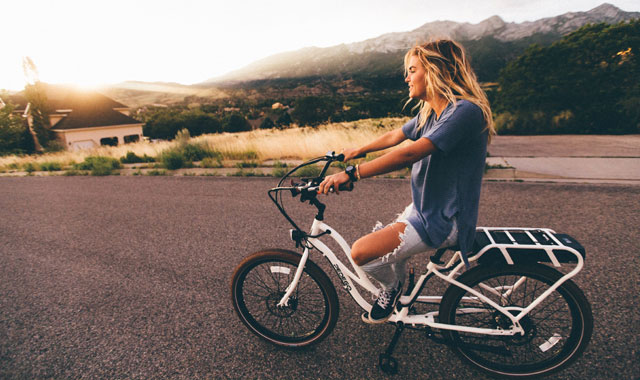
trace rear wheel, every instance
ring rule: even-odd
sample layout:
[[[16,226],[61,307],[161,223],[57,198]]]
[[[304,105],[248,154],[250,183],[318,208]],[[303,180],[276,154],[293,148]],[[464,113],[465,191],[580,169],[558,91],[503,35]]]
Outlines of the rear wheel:
[[[339,304],[335,289],[327,275],[315,264],[308,259],[297,287],[290,297],[287,306],[277,306],[294,277],[301,256],[294,252],[278,249],[261,251],[250,255],[238,266],[233,275],[231,285],[231,293],[233,305],[241,320],[250,330],[261,338],[279,346],[290,347],[303,347],[317,343],[329,335],[337,322]]]
[[[583,293],[572,281],[567,280],[519,321],[525,333],[512,336],[493,336],[447,330],[444,335],[450,340],[452,349],[466,361],[493,375],[524,378],[547,375],[562,369],[579,357],[586,347],[592,334],[593,324],[591,308]],[[460,276],[458,281],[477,291],[515,315],[525,308],[562,277],[562,273],[543,265],[505,265],[495,266],[478,266]],[[508,330],[512,325],[511,319],[473,294],[452,284],[446,291],[439,312],[439,318],[442,323],[462,326]]]

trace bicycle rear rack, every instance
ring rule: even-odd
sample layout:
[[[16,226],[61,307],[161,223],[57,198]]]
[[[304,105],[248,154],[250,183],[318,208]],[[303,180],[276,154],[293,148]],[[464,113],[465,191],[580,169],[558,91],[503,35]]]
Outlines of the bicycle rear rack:
[[[559,234],[548,228],[516,228],[494,227],[478,227],[476,233],[473,257],[481,264],[502,259],[509,264],[521,261],[550,262],[555,267],[561,267],[561,263],[578,262],[586,258],[586,253],[583,247],[574,239],[570,236],[565,234]]]

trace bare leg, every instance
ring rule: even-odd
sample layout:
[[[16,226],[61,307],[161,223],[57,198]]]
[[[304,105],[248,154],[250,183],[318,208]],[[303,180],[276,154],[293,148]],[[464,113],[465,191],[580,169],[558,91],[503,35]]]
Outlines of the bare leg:
[[[351,255],[357,265],[361,266],[375,259],[383,256],[395,250],[401,244],[401,240],[400,236],[405,232],[406,224],[402,222],[397,222],[364,236],[356,241],[352,246]]]

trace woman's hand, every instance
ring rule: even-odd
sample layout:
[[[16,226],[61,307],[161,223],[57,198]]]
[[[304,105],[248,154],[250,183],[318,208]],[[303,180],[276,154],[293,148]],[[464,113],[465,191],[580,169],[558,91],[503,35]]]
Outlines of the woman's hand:
[[[343,162],[345,162],[358,157],[358,156],[362,155],[359,149],[349,148],[351,149],[343,149],[341,153],[344,154],[345,158],[344,158]]]
[[[339,193],[338,189],[341,184],[349,182],[350,180],[349,176],[343,171],[342,172],[325,177],[323,181],[319,186],[318,192],[321,194],[328,194],[332,187],[337,195]]]

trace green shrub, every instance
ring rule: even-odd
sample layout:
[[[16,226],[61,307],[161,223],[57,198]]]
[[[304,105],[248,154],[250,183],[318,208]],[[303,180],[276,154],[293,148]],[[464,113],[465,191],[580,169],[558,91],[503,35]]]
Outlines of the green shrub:
[[[87,174],[86,172],[77,170],[75,169],[70,169],[72,170],[68,170],[63,173],[64,176],[86,176]]]
[[[246,171],[242,169],[240,169],[236,171],[236,172],[228,174],[228,176],[232,176],[249,177],[262,177],[266,176],[264,174],[260,172],[256,172],[252,170]]]
[[[165,170],[159,170],[155,169],[147,172],[146,175],[151,176],[165,176],[167,175],[167,171]]]
[[[187,161],[200,161],[206,158],[222,158],[221,154],[211,149],[206,145],[201,143],[199,144],[192,143],[185,145],[182,149],[183,155]]]
[[[286,169],[288,166],[287,164],[280,161],[276,161],[273,163],[273,167],[276,168],[282,168]]]
[[[241,169],[244,168],[256,168],[258,167],[258,163],[254,161],[244,161],[236,163],[236,167]]]
[[[122,168],[120,161],[116,159],[111,157],[99,156],[89,156],[81,163],[74,165],[74,169],[79,170],[91,170],[91,175],[98,176],[104,176],[112,174],[113,170]]]
[[[107,162],[99,162],[95,163],[91,171],[91,175],[94,176],[106,176],[112,174],[113,169],[111,165]]]
[[[282,177],[289,171],[288,166],[287,164],[280,161],[275,161],[273,164],[273,169],[270,175],[277,178]]]
[[[182,168],[186,162],[184,157],[182,153],[178,150],[171,149],[171,150],[164,151],[161,155],[160,159],[164,167],[170,170],[174,170]]]
[[[29,162],[23,165],[24,172],[25,171],[29,174],[31,174],[38,169],[36,165],[30,162]]]
[[[111,157],[101,156],[89,156],[82,162],[74,165],[74,168],[78,170],[92,170],[96,164],[98,165],[106,163],[113,169],[120,169],[122,166],[118,160]]]
[[[58,171],[62,170],[62,165],[58,162],[44,162],[39,165],[41,170],[46,171]]]
[[[146,154],[145,153],[143,157],[141,157],[137,155],[133,152],[129,150],[125,156],[120,158],[120,162],[124,164],[144,163],[149,162],[153,162],[155,161],[153,157],[151,157]]]
[[[211,157],[206,157],[208,158],[204,158],[199,165],[203,168],[222,168],[223,166],[221,158],[215,157],[217,158]]]
[[[208,158],[218,159],[220,162],[223,156],[218,152],[211,149],[205,144],[181,143],[177,146],[164,151],[160,155],[160,160],[165,168],[171,170],[175,170],[184,167],[192,167],[193,161],[199,161]],[[181,141],[185,139],[180,136]]]

